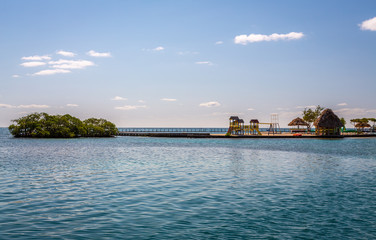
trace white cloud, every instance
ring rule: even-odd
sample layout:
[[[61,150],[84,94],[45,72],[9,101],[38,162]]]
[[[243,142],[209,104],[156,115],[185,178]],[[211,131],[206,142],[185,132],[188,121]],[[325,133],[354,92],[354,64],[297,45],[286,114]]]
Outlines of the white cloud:
[[[17,74],[15,74],[11,76],[14,78],[19,78],[21,76]]]
[[[35,108],[33,109],[49,108],[51,107],[47,105],[39,105],[35,104],[25,105],[17,105],[19,106],[7,104],[1,104],[0,102],[0,108],[11,108],[26,109]]]
[[[33,75],[41,76],[42,75],[52,75],[60,73],[68,73],[72,72],[70,70],[60,69],[47,69],[49,70],[44,70],[34,73]]]
[[[51,61],[47,62],[54,68],[63,69],[82,69],[89,66],[93,66],[94,64],[93,62],[86,60],[67,60],[61,59],[57,61]]]
[[[177,101],[177,99],[167,98],[162,98],[161,101],[166,101],[170,102]]]
[[[115,107],[115,109],[120,110],[134,110],[142,108],[146,108],[148,106],[144,105],[124,105],[126,106],[119,107]]]
[[[163,46],[159,46],[155,48],[154,47],[153,51],[163,51],[165,48]]]
[[[124,101],[128,99],[123,97],[117,96],[116,96],[110,100],[119,101]]]
[[[347,106],[347,103],[338,103],[340,104],[336,104],[339,106]]]
[[[23,57],[20,59],[24,60],[39,61],[45,60],[49,60],[52,58],[46,55],[41,56],[35,55],[36,56]]]
[[[256,109],[252,108],[249,108],[246,110],[250,111],[254,111]]]
[[[36,61],[32,62],[25,62],[21,64],[20,65],[24,67],[34,67],[46,65],[46,64],[45,62],[41,62]]]
[[[74,57],[76,54],[75,53],[61,50],[57,52],[57,54],[68,57]]]
[[[70,107],[78,107],[80,105],[74,104],[68,104],[65,106]]]
[[[255,34],[245,35],[240,35],[236,36],[234,40],[235,44],[240,44],[245,45],[249,43],[260,42],[265,41],[269,41],[288,40],[294,40],[302,38],[304,34],[300,32],[291,32],[287,34],[280,34],[274,33],[270,35]]]
[[[111,57],[111,53],[109,52],[100,53],[93,50],[89,50],[91,51],[87,52],[87,55],[94,57]]]
[[[362,30],[365,30],[376,31],[376,17],[369,19],[364,21],[360,24],[359,25]]]
[[[145,103],[145,101],[143,100],[138,100],[139,103]]]
[[[209,66],[213,65],[213,63],[209,61],[197,61],[199,62],[195,62],[195,64],[204,65],[211,65]]]
[[[215,42],[215,45],[220,45],[224,43],[223,41],[219,41]]]
[[[219,102],[215,101],[210,101],[212,102],[207,102],[199,104],[200,107],[219,107],[221,104]]]
[[[19,108],[28,108],[26,109],[33,108],[39,108],[37,109],[46,108],[50,108],[50,106],[46,105],[40,105],[33,104],[29,105],[20,105],[16,107]]]

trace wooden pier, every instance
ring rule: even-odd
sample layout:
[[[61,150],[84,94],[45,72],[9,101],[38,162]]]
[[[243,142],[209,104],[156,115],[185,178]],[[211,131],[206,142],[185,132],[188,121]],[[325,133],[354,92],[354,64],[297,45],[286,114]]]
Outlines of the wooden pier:
[[[295,136],[292,134],[286,134],[264,135],[233,135],[227,136],[224,134],[198,133],[200,132],[131,132],[119,131],[118,136],[124,136],[147,137],[155,137],[178,138],[215,138],[238,139],[243,139],[247,138],[258,139],[263,138],[263,139],[267,138],[272,139],[305,139],[331,139],[354,138],[363,138],[376,137],[376,134],[350,134],[334,136],[321,136],[310,134],[303,134],[300,136]]]

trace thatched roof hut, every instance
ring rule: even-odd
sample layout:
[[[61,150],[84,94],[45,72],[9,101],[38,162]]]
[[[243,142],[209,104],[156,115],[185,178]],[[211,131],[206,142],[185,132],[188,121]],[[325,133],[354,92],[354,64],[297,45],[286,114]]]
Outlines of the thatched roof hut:
[[[289,123],[288,126],[309,126],[309,124],[302,119],[298,117],[296,118]]]
[[[313,124],[315,127],[334,128],[338,127],[339,128],[343,127],[343,125],[338,116],[334,114],[334,112],[330,109],[325,109],[321,114],[316,120]]]
[[[367,128],[371,127],[371,125],[367,123],[361,122],[358,123],[354,126],[357,128]]]
[[[258,119],[252,119],[251,118],[250,123],[259,123]]]
[[[343,126],[343,125],[338,116],[334,114],[334,112],[330,109],[325,109],[313,124],[315,126],[316,130],[316,134],[321,135],[340,135],[340,130]]]

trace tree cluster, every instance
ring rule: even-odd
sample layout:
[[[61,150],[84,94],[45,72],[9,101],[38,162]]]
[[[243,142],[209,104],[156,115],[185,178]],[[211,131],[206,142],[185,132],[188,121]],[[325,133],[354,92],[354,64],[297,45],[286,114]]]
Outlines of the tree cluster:
[[[376,121],[376,118],[359,118],[355,119],[351,119],[350,122],[354,125],[358,123],[363,123],[367,124],[370,121],[374,123],[375,125]]]
[[[324,108],[319,105],[318,105],[315,110],[313,110],[309,108],[307,109],[306,107],[303,111],[303,120],[309,123],[309,127],[311,127],[313,122],[318,118],[324,109]]]
[[[14,124],[10,125],[9,129],[12,135],[16,137],[24,137],[47,138],[64,138],[87,137],[108,137],[116,135],[118,130],[114,124],[104,119],[100,119],[92,118],[82,121],[79,119],[68,114],[62,115],[50,115],[46,113],[33,113],[15,120],[13,120]]]

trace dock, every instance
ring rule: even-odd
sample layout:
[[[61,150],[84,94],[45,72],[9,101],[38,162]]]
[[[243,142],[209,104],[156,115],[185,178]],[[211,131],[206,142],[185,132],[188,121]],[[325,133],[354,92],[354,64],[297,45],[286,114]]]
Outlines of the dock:
[[[247,138],[258,139],[263,139],[267,138],[272,139],[299,139],[326,139],[330,138],[331,139],[354,138],[363,138],[376,137],[376,134],[350,134],[335,136],[319,136],[311,134],[303,134],[300,136],[295,136],[292,134],[280,134],[268,135],[264,134],[260,135],[235,135],[227,136],[224,134],[198,133],[200,132],[131,132],[119,131],[118,136],[123,136],[146,137],[154,137],[177,138],[214,138],[237,139],[243,139]]]

